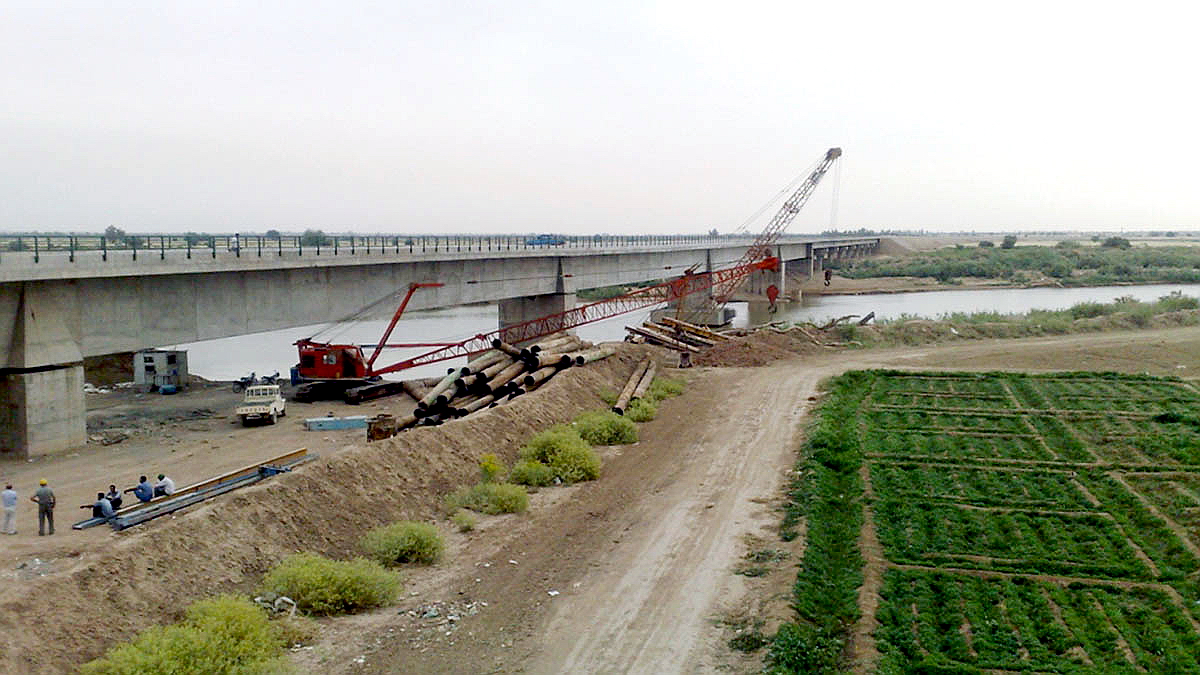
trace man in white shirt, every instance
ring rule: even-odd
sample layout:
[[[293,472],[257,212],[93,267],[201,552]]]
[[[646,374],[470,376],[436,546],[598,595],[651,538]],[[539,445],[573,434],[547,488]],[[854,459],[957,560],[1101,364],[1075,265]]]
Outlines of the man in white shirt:
[[[158,481],[154,487],[154,496],[171,496],[175,491],[175,485],[174,481],[163,474],[158,474]]]
[[[0,492],[0,506],[3,510],[4,517],[2,531],[5,534],[9,534],[13,535],[17,534],[15,527],[15,517],[18,498],[17,494],[13,489],[11,484],[6,484],[4,491]]]

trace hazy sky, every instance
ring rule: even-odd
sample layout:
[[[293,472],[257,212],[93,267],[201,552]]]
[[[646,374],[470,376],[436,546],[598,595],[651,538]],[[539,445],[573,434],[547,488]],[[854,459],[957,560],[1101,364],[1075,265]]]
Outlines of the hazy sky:
[[[1200,191],[1195,188],[1200,144],[1195,24],[1186,2],[1012,2],[573,2],[339,1],[0,2],[0,230],[97,230],[113,223],[131,232],[301,230],[308,227],[365,232],[525,232],[614,233],[731,231],[834,145],[844,148],[834,224],[835,173],[831,173],[789,231],[868,227],[952,229],[1200,229]]]

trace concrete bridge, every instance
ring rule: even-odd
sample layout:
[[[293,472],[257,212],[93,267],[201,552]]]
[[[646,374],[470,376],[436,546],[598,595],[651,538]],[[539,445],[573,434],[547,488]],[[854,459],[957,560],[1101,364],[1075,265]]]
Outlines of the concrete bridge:
[[[70,245],[47,250],[39,243],[0,253],[0,458],[54,453],[86,442],[82,358],[333,321],[380,300],[379,316],[390,315],[397,301],[387,299],[413,282],[441,282],[444,286],[417,292],[408,307],[410,311],[484,302],[498,302],[501,327],[573,307],[576,290],[674,277],[689,268],[708,272],[737,262],[752,240],[727,237],[571,237],[550,245],[532,245],[523,237],[420,237],[377,241],[352,239],[348,248],[285,246],[278,240],[226,238],[221,245],[171,248],[165,235],[155,249],[153,236],[145,239],[140,250]],[[812,274],[824,259],[866,255],[878,250],[878,238],[788,237],[774,247],[784,266],[769,279],[758,279],[756,284],[774,283],[786,291],[788,270]]]

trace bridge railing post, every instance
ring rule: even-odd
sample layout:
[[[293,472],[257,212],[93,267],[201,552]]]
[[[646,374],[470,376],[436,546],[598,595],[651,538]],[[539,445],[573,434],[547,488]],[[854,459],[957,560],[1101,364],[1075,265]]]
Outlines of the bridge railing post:
[[[73,236],[69,236],[69,262],[75,262],[75,258],[76,238]]]
[[[39,264],[40,260],[40,256],[38,238],[36,235],[33,237],[34,245],[34,262]]]

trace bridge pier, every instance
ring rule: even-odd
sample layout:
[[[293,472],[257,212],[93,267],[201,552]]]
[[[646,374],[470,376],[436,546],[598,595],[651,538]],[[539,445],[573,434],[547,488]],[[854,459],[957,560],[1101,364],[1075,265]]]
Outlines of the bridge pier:
[[[62,451],[86,443],[86,412],[83,390],[84,379],[81,350],[78,341],[69,329],[78,313],[72,311],[75,299],[69,288],[34,282],[6,288],[0,296],[0,323],[11,326],[0,339],[7,337],[10,345],[7,361],[0,369],[0,457],[26,458]]]
[[[498,304],[499,327],[502,331],[510,326],[565,311],[576,306],[576,295],[573,291],[569,293],[555,293],[521,297],[500,300]],[[507,335],[504,339],[518,346],[531,341],[522,341],[519,336],[514,336],[510,339]]]

